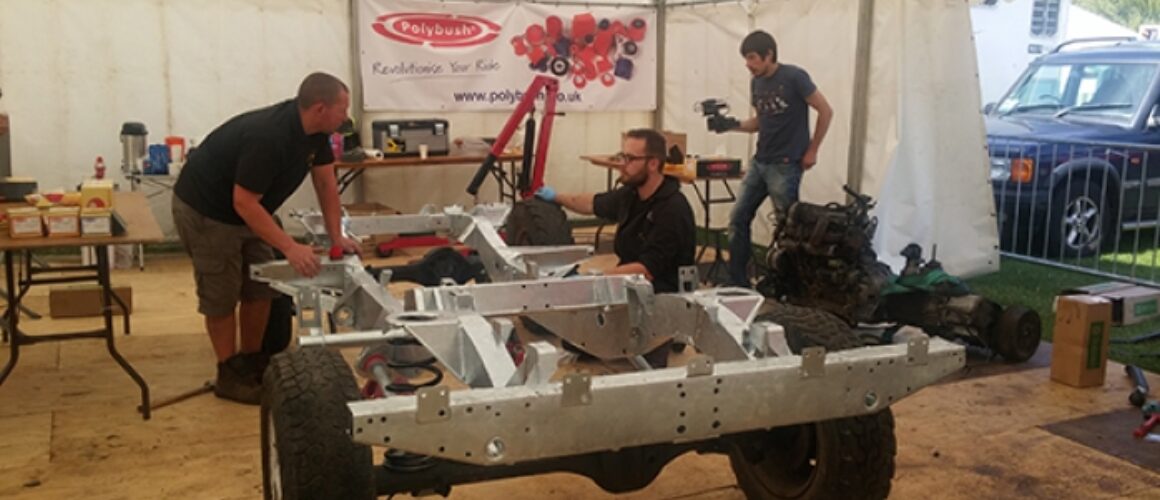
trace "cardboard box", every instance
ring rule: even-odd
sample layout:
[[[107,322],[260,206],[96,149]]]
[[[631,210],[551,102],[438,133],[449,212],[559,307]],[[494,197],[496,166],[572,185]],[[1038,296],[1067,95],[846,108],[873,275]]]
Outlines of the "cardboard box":
[[[688,154],[687,145],[687,134],[670,131],[661,131],[666,141],[666,153],[667,163],[683,165]]]
[[[81,187],[81,196],[80,207],[83,209],[98,209],[111,210],[113,207],[113,191],[114,185],[111,180],[101,180],[91,179],[85,181]]]
[[[1114,325],[1128,325],[1137,324],[1160,315],[1160,290],[1154,288],[1141,286],[1131,286],[1101,294],[1112,301],[1112,317]]]
[[[1112,319],[1112,303],[1104,297],[1090,295],[1059,296],[1055,322],[1052,352],[1051,380],[1076,387],[1090,387],[1104,385]]]
[[[43,217],[45,232],[48,237],[52,238],[75,237],[80,235],[80,229],[79,210],[75,207],[53,207],[44,212]]]
[[[112,235],[112,213],[106,210],[86,210],[80,212],[80,226],[82,236],[90,237],[99,236],[108,236]]]
[[[43,236],[43,221],[39,210],[31,207],[19,207],[6,210],[9,224],[9,233],[11,238],[34,238]]]
[[[101,288],[97,285],[73,285],[67,286],[52,287],[49,292],[49,313],[52,318],[83,317],[96,316],[102,315]],[[132,290],[130,286],[114,286],[113,291],[125,304],[131,314],[132,308]],[[112,300],[111,305],[114,314],[122,314],[121,309],[115,300]]]

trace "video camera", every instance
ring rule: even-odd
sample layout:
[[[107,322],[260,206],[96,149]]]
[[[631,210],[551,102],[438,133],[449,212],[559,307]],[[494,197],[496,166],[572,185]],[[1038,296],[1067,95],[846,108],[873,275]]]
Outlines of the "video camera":
[[[707,126],[709,130],[718,133],[722,133],[736,128],[740,126],[740,122],[736,119],[725,115],[729,110],[729,106],[723,99],[711,98],[698,102],[694,108],[707,118]]]

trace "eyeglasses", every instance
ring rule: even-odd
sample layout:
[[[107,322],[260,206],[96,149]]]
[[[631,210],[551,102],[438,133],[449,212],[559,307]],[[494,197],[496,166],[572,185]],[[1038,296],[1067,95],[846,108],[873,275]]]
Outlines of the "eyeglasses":
[[[639,160],[647,160],[653,157],[647,155],[641,156],[633,155],[621,152],[616,156],[616,160],[622,164],[626,165]]]

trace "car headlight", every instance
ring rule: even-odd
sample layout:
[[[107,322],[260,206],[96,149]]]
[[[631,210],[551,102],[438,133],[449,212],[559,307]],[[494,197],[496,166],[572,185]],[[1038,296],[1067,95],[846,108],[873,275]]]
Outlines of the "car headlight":
[[[992,181],[1006,181],[1010,179],[1010,167],[1011,163],[1010,159],[1004,158],[991,158],[990,177]]]

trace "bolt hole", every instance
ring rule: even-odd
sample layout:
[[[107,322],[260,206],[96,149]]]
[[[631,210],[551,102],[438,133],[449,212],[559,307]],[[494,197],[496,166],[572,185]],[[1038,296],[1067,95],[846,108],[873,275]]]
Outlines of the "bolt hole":
[[[438,415],[438,416],[442,417],[446,416],[446,411],[444,410],[439,410]]]
[[[381,417],[381,420],[380,418],[381,423],[386,423],[387,421],[387,417],[383,416],[385,417]]]
[[[686,397],[686,393],[685,392],[681,392],[680,395],[681,398],[685,398]]]
[[[677,386],[678,389],[683,389],[683,383],[678,383]]]
[[[526,402],[524,406],[526,407],[524,408],[529,408],[531,407],[531,403],[530,402]]]
[[[721,425],[722,424],[718,421],[714,421],[712,424],[712,428],[715,429],[719,428]]]
[[[363,429],[361,428],[357,428],[356,431],[357,434],[361,434],[363,431]]]
[[[445,452],[445,447],[441,446],[438,449],[439,452],[441,453]]]
[[[531,432],[531,428],[530,427],[526,427],[525,429],[525,433],[529,433]]]
[[[716,381],[717,384],[719,385],[723,384],[723,379],[719,378]]]
[[[680,417],[683,418],[686,416],[686,412],[685,411],[681,411],[679,414]]]
[[[676,428],[678,434],[684,434],[686,430],[686,427],[683,425],[681,425]]]
[[[485,410],[490,412],[492,409],[493,408],[489,405],[487,405],[486,407],[485,405]]]
[[[713,413],[717,413],[719,412],[719,408],[715,407],[713,409]]]
[[[502,415],[502,413],[500,412],[496,412],[495,415],[497,417],[501,417]]]
[[[472,455],[473,454],[469,451],[467,452],[465,452],[465,457],[466,457],[470,458]]]
[[[719,394],[720,390],[719,388],[714,388],[713,393],[716,394],[714,395]]]
[[[473,408],[471,407],[467,407],[466,409],[466,413],[470,414],[473,413]]]
[[[390,443],[391,439],[389,436],[385,436],[383,440],[384,443]]]

